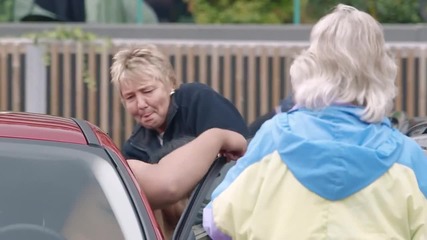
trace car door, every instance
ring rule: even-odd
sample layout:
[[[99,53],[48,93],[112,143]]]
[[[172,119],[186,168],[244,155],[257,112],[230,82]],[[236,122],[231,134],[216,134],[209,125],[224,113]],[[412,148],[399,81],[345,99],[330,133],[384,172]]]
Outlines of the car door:
[[[210,239],[209,237],[203,229],[201,222],[201,212],[203,209],[204,205],[210,198],[210,194],[216,186],[223,178],[226,172],[234,163],[227,163],[227,160],[223,157],[218,157],[214,162],[207,173],[199,183],[194,190],[189,200],[188,204],[183,213],[178,223],[173,235],[172,239],[177,240],[193,240]]]
[[[135,184],[129,171],[122,163],[122,162],[115,152],[107,148],[106,151],[114,163],[117,171],[121,177],[123,182],[125,185],[129,195],[133,202],[136,213],[138,216],[143,230],[143,234],[147,240],[152,240],[163,239],[160,237],[161,232],[159,227],[152,214],[151,210],[149,209],[148,202],[141,201],[140,193]]]

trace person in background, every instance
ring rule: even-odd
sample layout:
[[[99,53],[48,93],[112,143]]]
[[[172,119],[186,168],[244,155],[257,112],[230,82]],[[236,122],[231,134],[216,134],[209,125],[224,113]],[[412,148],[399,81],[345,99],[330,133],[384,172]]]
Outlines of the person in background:
[[[277,114],[288,111],[294,107],[294,102],[292,98],[292,95],[281,100],[278,106],[277,106],[271,111],[261,116],[256,119],[248,126],[249,132],[249,136],[251,137],[255,136],[256,133],[260,128],[264,122],[270,119],[276,115]]]
[[[294,99],[296,107],[286,113],[278,114],[264,124],[251,141],[246,152],[227,173],[224,180],[214,191],[210,203],[204,210],[203,221],[204,227],[212,239],[427,239],[427,162],[427,158],[417,143],[394,128],[387,117],[392,110],[396,91],[395,81],[397,73],[396,63],[386,49],[382,27],[372,16],[353,7],[340,4],[315,24],[311,32],[309,48],[294,60],[290,72]]]
[[[113,0],[85,0],[86,18],[86,23],[101,23],[112,24],[116,23],[151,24],[158,24],[159,20],[157,15],[153,9],[149,4],[142,0],[119,0],[121,1]]]
[[[16,22],[75,22],[98,23],[129,23],[152,24],[157,24],[159,21],[155,12],[149,4],[142,0],[122,0],[120,1],[112,0],[29,0],[14,0],[13,13],[12,20]]]
[[[209,129],[216,128],[233,131],[247,137],[248,131],[246,124],[239,112],[231,102],[206,85],[198,83],[177,84],[178,79],[167,57],[154,45],[143,45],[138,47],[133,47],[119,51],[115,55],[111,70],[112,82],[119,92],[126,111],[134,117],[137,123],[131,135],[123,145],[123,154],[128,159],[135,159],[141,161],[140,165],[144,163],[157,164],[158,162],[153,157],[164,145],[176,139],[187,137],[197,137]],[[185,204],[180,203],[180,200],[185,202],[186,197],[181,194],[148,194],[148,199],[154,209],[163,209],[168,221],[172,227],[178,222],[180,214],[184,208]],[[189,165],[196,174],[206,174],[205,170],[198,167],[199,156],[195,154],[192,158],[193,164]],[[180,185],[176,185],[173,191],[190,193],[182,190]],[[142,171],[134,171],[138,179],[142,179],[137,176],[143,176]],[[143,189],[147,189],[147,183],[140,180],[139,184],[144,185]],[[137,168],[138,163],[133,163],[132,167]],[[154,189],[157,186],[152,182]]]

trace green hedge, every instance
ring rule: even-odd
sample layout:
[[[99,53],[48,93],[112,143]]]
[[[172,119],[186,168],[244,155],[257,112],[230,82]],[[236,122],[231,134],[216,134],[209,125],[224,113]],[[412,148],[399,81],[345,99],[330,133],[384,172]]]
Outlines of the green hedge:
[[[193,15],[195,22],[204,24],[209,23],[279,23],[291,21],[292,19],[293,5],[288,3],[293,1],[289,0],[215,0],[186,0],[189,6],[189,10]]]
[[[188,4],[189,10],[193,15],[195,23],[208,24],[237,23],[269,24],[292,23],[293,15],[293,0],[185,0]],[[300,0],[301,4],[301,23],[311,23],[315,22],[339,3],[349,4],[367,12],[374,16],[382,23],[418,23],[423,21],[420,15],[419,0]]]
[[[420,13],[419,4],[419,0],[308,0],[309,4],[306,5],[306,11],[308,15],[312,16],[312,19],[317,19],[329,11],[334,6],[339,3],[351,5],[369,13],[382,23],[416,23],[423,22]]]
[[[8,22],[12,21],[13,17],[13,1],[15,0],[0,0],[0,22]]]

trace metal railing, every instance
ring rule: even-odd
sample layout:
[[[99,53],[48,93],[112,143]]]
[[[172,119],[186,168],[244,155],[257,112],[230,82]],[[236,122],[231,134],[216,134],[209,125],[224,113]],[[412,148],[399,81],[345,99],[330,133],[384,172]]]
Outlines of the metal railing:
[[[48,42],[35,45],[28,39],[0,39],[0,111],[20,111],[39,112],[62,116],[85,119],[99,126],[110,135],[119,147],[130,133],[134,124],[132,117],[125,113],[117,93],[110,82],[109,68],[112,62],[112,55],[121,48],[146,43],[153,43],[159,46],[170,58],[182,83],[195,81],[208,84],[234,103],[246,120],[249,123],[278,104],[280,100],[290,93],[289,68],[295,55],[307,47],[307,42],[280,42],[262,41],[258,42],[238,41],[176,41],[168,40],[152,41],[115,39],[108,43],[101,41],[82,43],[69,41],[59,42]],[[396,56],[396,60],[399,66],[399,74],[397,80],[399,92],[396,102],[396,110],[404,110],[411,116],[426,116],[427,87],[426,70],[427,44],[419,43],[389,43],[389,47]]]

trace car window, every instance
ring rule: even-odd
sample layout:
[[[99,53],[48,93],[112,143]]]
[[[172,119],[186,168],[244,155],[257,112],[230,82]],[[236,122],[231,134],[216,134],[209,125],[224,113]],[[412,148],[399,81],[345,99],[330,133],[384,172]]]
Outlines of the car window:
[[[131,202],[118,174],[110,163],[96,155],[87,152],[64,148],[54,148],[26,145],[26,149],[12,151],[16,146],[11,144],[8,151],[3,144],[0,150],[0,239],[65,239],[69,240],[100,239],[143,239],[139,223]]]

